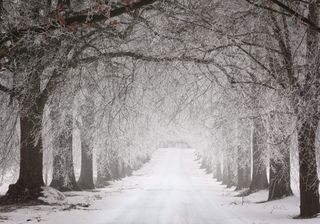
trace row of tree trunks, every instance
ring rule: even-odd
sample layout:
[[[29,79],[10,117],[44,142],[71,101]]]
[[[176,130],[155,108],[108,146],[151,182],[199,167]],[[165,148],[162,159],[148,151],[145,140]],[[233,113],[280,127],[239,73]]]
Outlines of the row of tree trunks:
[[[270,173],[269,184],[268,182],[265,161],[267,150],[267,131],[265,126],[262,121],[261,117],[258,117],[253,120],[252,126],[252,150],[252,181],[251,179],[250,152],[240,144],[239,137],[241,133],[237,133],[238,143],[237,154],[233,154],[237,156],[236,164],[237,164],[236,181],[232,178],[233,174],[230,164],[232,161],[232,152],[229,157],[225,151],[223,158],[223,171],[221,171],[221,162],[217,160],[214,177],[229,187],[232,185],[236,186],[236,190],[241,190],[249,187],[249,193],[268,188],[269,192],[268,200],[273,200],[292,195],[292,191],[290,185],[290,138],[284,134],[279,135],[279,128],[282,133],[286,133],[281,129],[285,128],[287,124],[280,121],[286,120],[282,117],[276,120],[272,117],[273,120],[270,126],[268,135],[272,135],[274,144],[269,146],[271,151],[269,165]]]

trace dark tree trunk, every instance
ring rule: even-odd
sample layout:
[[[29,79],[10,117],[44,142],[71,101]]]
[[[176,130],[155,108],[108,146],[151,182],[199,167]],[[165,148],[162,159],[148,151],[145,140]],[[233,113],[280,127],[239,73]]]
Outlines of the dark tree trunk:
[[[28,81],[29,85],[26,90],[27,93],[19,100],[21,110],[20,115],[20,164],[19,177],[16,183],[9,186],[9,189],[4,199],[6,201],[28,201],[37,199],[41,194],[41,187],[44,186],[43,175],[43,164],[42,141],[42,120],[44,105],[40,97],[40,83],[39,74],[35,73],[30,76]]]
[[[18,181],[14,184],[9,186],[9,189],[6,195],[9,199],[15,199],[18,201],[23,201],[34,200],[40,196],[41,188],[44,184],[42,171],[43,165],[42,141],[41,136],[41,116],[33,115],[20,117],[20,129],[21,133],[20,148],[20,169]],[[34,110],[35,108],[31,109]]]
[[[252,172],[252,180],[250,186],[250,192],[254,192],[259,190],[268,188],[268,183],[266,171],[266,167],[263,161],[263,157],[266,149],[266,140],[265,135],[266,137],[266,132],[262,122],[261,118],[255,118],[253,121],[252,145],[252,165],[253,163]]]
[[[301,126],[298,130],[298,136],[299,158],[299,168],[300,200],[300,217],[312,217],[320,212],[319,197],[319,182],[317,170],[316,153],[315,145],[316,137],[316,133],[318,125],[319,120],[317,116],[315,116],[309,119],[305,119]]]
[[[80,176],[78,182],[79,186],[83,189],[92,189],[94,188],[93,175],[93,151],[91,147],[85,139],[86,138],[81,138],[81,171]]]
[[[245,188],[245,175],[244,168],[239,164],[238,163],[237,174],[237,183],[236,190],[243,190],[241,189]]]
[[[268,200],[274,200],[293,195],[290,184],[290,156],[289,158],[285,158],[285,161],[280,161],[276,159],[270,159],[270,176],[269,193]]]
[[[279,134],[284,132],[284,127],[276,128],[273,124],[270,128],[270,133],[275,141],[272,145],[274,145],[272,149],[272,153],[270,157],[269,179],[270,181],[269,188],[269,192],[268,201],[272,200],[279,199],[284,197],[293,195],[290,184],[291,184],[290,171],[290,156],[289,139],[284,135]],[[282,125],[279,119],[275,119],[275,115],[270,118],[276,122],[277,122],[276,126]],[[280,119],[284,121],[284,118]],[[270,123],[272,124],[272,120]],[[275,133],[272,132],[275,131]]]
[[[53,142],[55,143],[53,151],[53,178],[50,186],[57,189],[61,191],[77,191],[81,190],[77,183],[75,178],[73,162],[72,143],[72,139],[73,121],[72,116],[69,112],[64,119],[64,126],[60,132],[61,127],[57,127],[59,132],[57,139]],[[58,115],[58,111],[51,113]],[[53,119],[53,122],[57,122],[57,120]],[[59,119],[57,115],[56,119]]]
[[[320,212],[319,197],[319,182],[317,170],[316,151],[315,147],[317,130],[319,122],[319,112],[318,107],[320,82],[319,71],[319,60],[317,56],[319,55],[319,39],[318,32],[310,27],[307,28],[306,43],[307,47],[306,52],[306,64],[308,65],[307,70],[306,79],[304,87],[300,90],[298,98],[294,103],[298,126],[298,140],[299,162],[299,177],[300,199],[300,217],[305,218],[316,216]],[[312,1],[309,5],[309,18],[315,25],[319,25],[319,18],[318,1]]]
[[[286,160],[285,165],[282,161],[278,161],[275,159],[270,159],[270,177],[269,192],[268,201],[282,198],[287,196],[291,196],[293,194],[290,185],[290,161],[289,159],[289,164]]]

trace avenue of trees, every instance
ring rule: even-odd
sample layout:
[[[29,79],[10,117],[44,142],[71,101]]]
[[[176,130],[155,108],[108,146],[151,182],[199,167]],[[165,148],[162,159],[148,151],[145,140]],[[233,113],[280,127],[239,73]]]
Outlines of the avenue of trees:
[[[16,175],[16,181],[1,200],[3,204],[35,200],[41,195],[42,187],[48,185],[61,191],[82,190],[105,186],[110,181],[125,177],[148,161],[153,151],[164,141],[184,141],[197,150],[203,167],[227,187],[236,186],[237,190],[247,189],[243,194],[249,194],[262,189],[269,189],[269,201],[292,195],[293,184],[299,185],[300,207],[300,218],[314,217],[320,212],[319,197],[319,144],[318,140],[320,83],[319,18],[320,0],[293,1],[275,0],[201,0],[197,1],[185,0],[75,0],[17,1],[1,0],[0,5],[0,103],[0,153],[1,181]],[[74,155],[81,158],[76,168]],[[294,175],[298,176],[298,183],[291,179]]]

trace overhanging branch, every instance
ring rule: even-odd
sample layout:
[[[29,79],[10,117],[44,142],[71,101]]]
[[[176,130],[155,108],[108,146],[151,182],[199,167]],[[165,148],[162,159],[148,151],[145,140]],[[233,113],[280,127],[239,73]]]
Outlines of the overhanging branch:
[[[320,33],[320,27],[318,26],[312,21],[306,17],[302,15],[287,5],[278,0],[268,0],[273,3],[279,7],[287,12],[288,14],[297,18],[301,21],[307,25],[312,29]],[[250,0],[246,0],[246,1],[255,6],[258,7],[275,12],[282,14],[284,14],[276,11],[270,7],[268,7],[256,4],[254,1]]]
[[[113,52],[103,53],[97,56],[91,56],[84,58],[78,59],[72,62],[71,61],[71,65],[77,65],[78,62],[83,63],[91,63],[96,61],[100,58],[102,57],[111,58],[116,58],[127,57],[139,60],[150,62],[174,62],[172,61],[181,62],[190,62],[202,64],[216,64],[216,61],[213,59],[206,59],[187,56],[175,56],[169,57],[157,56],[145,55],[138,53],[127,51],[124,51],[120,52]]]
[[[147,5],[153,4],[157,0],[139,0],[129,5],[125,5],[121,7],[113,9],[106,13],[89,15],[89,13],[87,10],[84,12],[80,12],[73,15],[65,19],[66,26],[67,25],[71,25],[75,23],[81,23],[79,24],[88,23],[93,23],[103,21],[123,14],[140,8]]]
[[[96,13],[91,15],[90,9],[79,12],[74,12],[71,16],[64,18],[64,26],[68,27],[69,26],[74,26],[84,24],[90,24],[105,21],[111,18],[116,17],[129,12],[140,8],[144,6],[152,4],[158,0],[138,0],[128,5],[124,5],[110,10],[111,11]],[[34,33],[39,34],[54,30],[62,28],[56,24],[52,24],[48,26],[48,24],[43,24],[43,25],[31,27],[26,28],[17,30],[13,30],[9,33],[5,33],[0,39],[0,58],[2,58],[9,52],[10,48],[4,45],[8,42],[6,41],[16,42],[22,38],[25,34],[30,32]]]

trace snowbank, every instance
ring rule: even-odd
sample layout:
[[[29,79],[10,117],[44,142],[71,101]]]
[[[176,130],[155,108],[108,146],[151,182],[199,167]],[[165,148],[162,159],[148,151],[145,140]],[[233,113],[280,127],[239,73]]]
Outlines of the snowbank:
[[[53,188],[49,187],[42,187],[43,191],[41,192],[43,196],[39,197],[38,199],[43,202],[50,205],[55,204],[66,204],[67,202],[65,195],[59,191]]]

